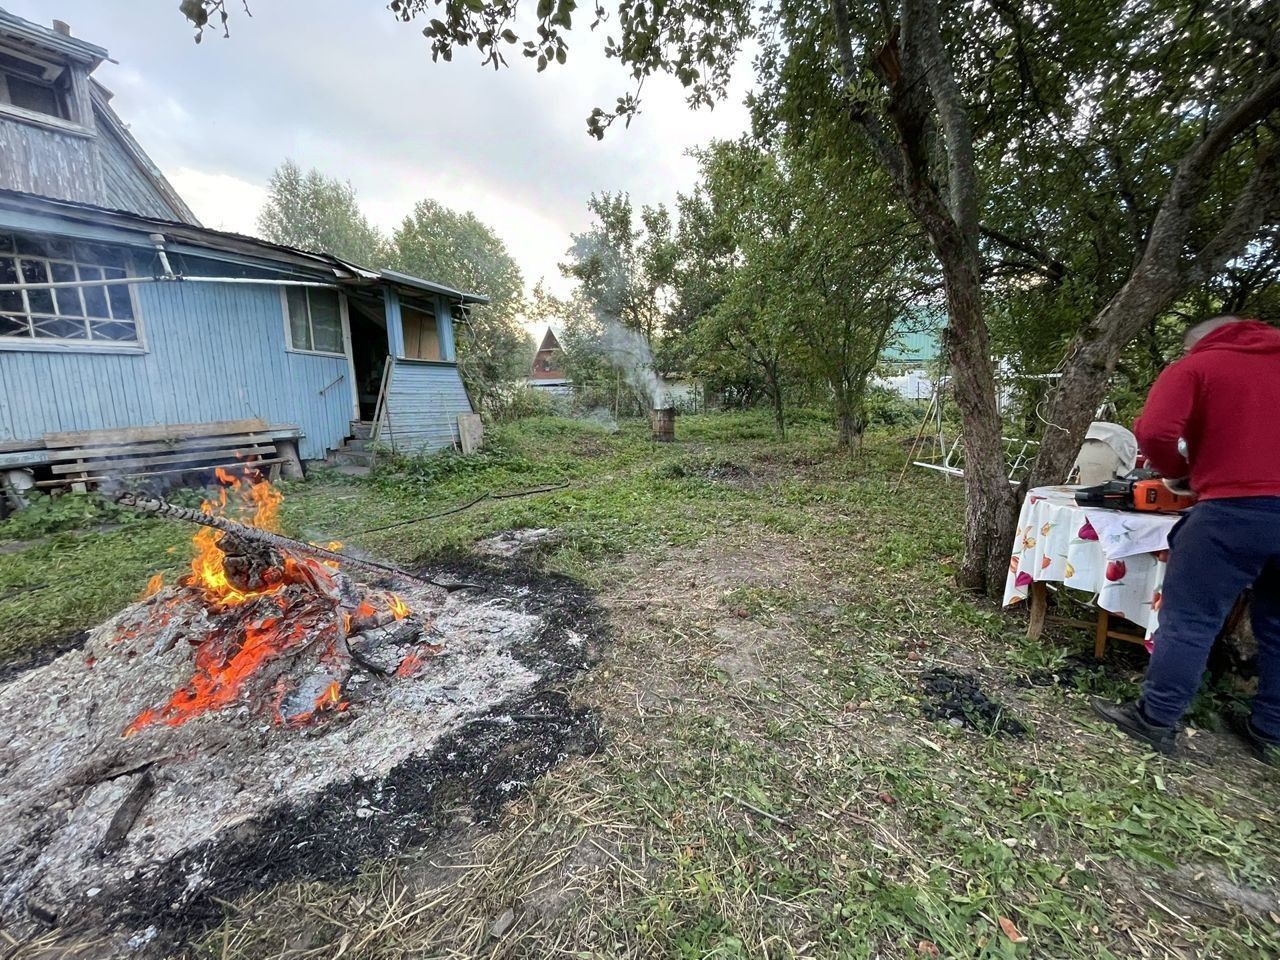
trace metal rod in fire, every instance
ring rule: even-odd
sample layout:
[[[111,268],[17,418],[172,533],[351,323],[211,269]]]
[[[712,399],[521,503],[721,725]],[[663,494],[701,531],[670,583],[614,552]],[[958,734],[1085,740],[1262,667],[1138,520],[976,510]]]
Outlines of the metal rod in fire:
[[[413,575],[394,565],[352,557],[330,549],[250,526],[222,517],[210,515],[194,509],[179,506],[159,498],[126,491],[117,493],[112,498],[117,504],[140,512],[205,526],[248,540],[265,543],[281,550],[309,555],[338,562],[351,568],[359,569],[376,576],[389,576],[418,585],[435,585],[430,581]]]

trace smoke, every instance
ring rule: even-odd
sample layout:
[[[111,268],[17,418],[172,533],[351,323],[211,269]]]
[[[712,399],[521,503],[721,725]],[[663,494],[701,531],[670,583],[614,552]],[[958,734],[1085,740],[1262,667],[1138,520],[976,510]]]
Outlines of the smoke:
[[[597,345],[598,351],[614,366],[620,369],[630,385],[647,398],[653,408],[658,409],[668,406],[669,402],[665,384],[657,374],[651,349],[645,337],[638,332],[625,327],[611,319],[599,318],[602,330]]]
[[[628,383],[656,409],[668,406],[669,400],[665,384],[657,374],[650,344],[643,334],[622,324],[619,320],[632,296],[634,280],[625,257],[609,240],[602,228],[596,227],[590,232],[574,236],[568,256],[578,265],[581,288],[598,327],[589,348],[622,372]]]

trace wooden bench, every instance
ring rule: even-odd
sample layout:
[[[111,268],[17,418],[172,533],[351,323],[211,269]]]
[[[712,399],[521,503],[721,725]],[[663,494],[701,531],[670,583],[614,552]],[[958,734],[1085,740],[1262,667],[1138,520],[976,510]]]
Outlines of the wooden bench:
[[[70,486],[72,490],[84,491],[91,485],[111,478],[155,476],[210,469],[243,467],[268,468],[270,479],[277,480],[283,471],[285,476],[302,476],[296,441],[302,432],[293,425],[270,425],[259,419],[193,424],[174,424],[106,430],[77,431],[45,434],[43,438],[52,479],[38,482],[43,487]]]

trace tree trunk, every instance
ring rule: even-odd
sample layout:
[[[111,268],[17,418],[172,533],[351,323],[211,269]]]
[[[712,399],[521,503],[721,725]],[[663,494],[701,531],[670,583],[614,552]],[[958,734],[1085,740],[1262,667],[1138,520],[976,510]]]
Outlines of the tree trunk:
[[[847,453],[856,445],[861,449],[861,443],[866,421],[864,405],[865,401],[865,380],[863,389],[856,390],[847,386],[834,386],[835,410],[838,430],[837,445],[838,450]]]
[[[843,384],[833,383],[834,404],[837,423],[837,449],[841,452],[848,452],[852,447],[856,434],[855,414],[852,407],[851,398],[848,390]]]
[[[784,410],[784,403],[778,374],[776,368],[772,365],[766,365],[765,370],[768,389],[773,406],[776,426],[780,440],[786,440]]]
[[[965,256],[962,247],[948,243],[945,237],[935,245],[942,268],[948,303],[949,323],[946,334],[955,398],[961,414],[964,443],[964,476],[966,500],[965,553],[958,579],[961,588],[995,597],[1004,587],[1018,503],[1008,480],[995,387],[994,372],[982,310],[980,285],[976,261]]]

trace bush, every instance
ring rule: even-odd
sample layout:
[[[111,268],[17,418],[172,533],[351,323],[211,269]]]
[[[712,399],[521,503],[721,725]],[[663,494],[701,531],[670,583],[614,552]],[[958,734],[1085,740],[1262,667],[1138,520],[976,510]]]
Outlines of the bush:
[[[866,417],[868,425],[890,426],[918,425],[925,412],[925,404],[903,398],[894,390],[884,387],[870,386],[867,391],[865,402]]]
[[[490,404],[494,419],[499,422],[512,422],[526,418],[558,415],[566,412],[568,405],[564,399],[537,388],[526,385],[518,385],[507,391],[496,403]]]
[[[63,531],[78,529],[108,523],[127,523],[141,519],[137,513],[120,508],[96,495],[76,493],[52,494],[36,492],[27,495],[28,506],[18,511],[0,524],[0,540],[27,540]]]

